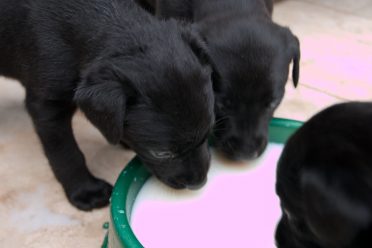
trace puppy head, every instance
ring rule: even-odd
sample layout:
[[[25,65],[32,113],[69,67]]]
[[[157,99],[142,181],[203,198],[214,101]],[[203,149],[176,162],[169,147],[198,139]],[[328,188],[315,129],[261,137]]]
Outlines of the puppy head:
[[[285,87],[287,81],[290,64],[293,60],[293,80],[296,87],[299,77],[299,66],[300,52],[298,39],[288,30],[265,20],[249,20],[237,18],[233,21],[225,20],[216,24],[214,29],[201,28],[209,48],[215,72],[213,78],[216,101],[216,125],[215,132],[217,148],[228,157],[232,159],[246,159],[255,158],[261,154],[265,148],[268,141],[268,126],[275,110],[283,98]]]
[[[372,185],[371,181],[372,173],[370,149],[369,144],[372,138],[372,134],[369,130],[372,123],[371,112],[371,105],[367,106],[368,115],[360,115],[360,106],[340,106],[328,109],[305,124],[288,142],[279,161],[277,173],[277,193],[280,198],[283,215],[277,228],[276,237],[279,248],[294,247],[344,248],[359,247],[371,247],[372,241],[369,234],[372,230]]]
[[[279,248],[292,247],[300,247],[309,248],[317,247],[322,248],[345,247],[349,248],[354,247],[370,247],[372,240],[368,236],[371,231],[372,217],[372,202],[369,198],[372,193],[372,189],[370,183],[362,180],[367,177],[354,170],[346,176],[355,178],[351,179],[339,174],[337,172],[332,175],[327,175],[322,172],[317,171],[305,170],[302,174],[299,187],[301,193],[299,198],[294,199],[294,195],[285,195],[286,193],[279,191],[283,213],[281,220],[277,228],[276,237]],[[362,181],[357,181],[359,177]],[[367,173],[371,176],[371,172]]]
[[[122,141],[129,145],[143,161],[146,167],[163,182],[175,188],[194,187],[201,185],[205,182],[210,159],[207,143],[207,137],[214,121],[214,99],[212,85],[210,78],[210,71],[200,58],[202,49],[195,37],[185,37],[188,33],[181,34],[170,27],[160,41],[153,37],[143,45],[129,49],[116,44],[114,51],[100,61],[93,63],[87,70],[84,76],[83,81],[76,91],[75,100],[90,121],[99,129],[109,142],[115,144]]]

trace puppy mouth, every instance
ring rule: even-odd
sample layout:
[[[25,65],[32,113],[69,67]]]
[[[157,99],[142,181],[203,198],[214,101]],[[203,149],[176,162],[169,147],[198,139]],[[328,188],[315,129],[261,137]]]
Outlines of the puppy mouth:
[[[186,189],[194,191],[197,190],[201,189],[206,183],[207,182],[207,178],[200,183],[196,184],[189,184],[179,183],[172,180],[169,180],[163,181],[164,183],[174,189]]]
[[[254,160],[258,158],[259,156],[263,154],[267,145],[267,142],[261,145],[257,148],[251,149],[253,148],[245,149],[244,149],[240,147],[236,147],[232,146],[228,141],[218,144],[216,147],[217,153],[225,159],[235,162],[240,162]]]
[[[204,187],[204,186],[207,182],[207,175],[200,183],[194,184],[190,184],[186,186],[188,188],[186,189],[193,190],[198,190]]]
[[[159,179],[163,182],[170,187],[174,189],[185,189],[188,187],[185,184],[177,182],[173,180],[170,179],[166,180]]]
[[[198,190],[202,188],[206,183],[207,181],[207,177],[200,181],[189,183],[178,180],[172,179],[173,178],[167,179],[165,179],[157,176],[159,180],[168,186],[174,189],[183,189],[194,190]]]
[[[229,152],[222,149],[217,149],[217,154],[222,160],[226,160],[227,163],[242,163],[248,161],[253,160],[259,157],[259,156],[258,152],[256,152],[251,155],[244,154],[240,154],[235,152]]]
[[[155,171],[151,168],[151,167],[147,169],[152,173],[153,177],[154,176],[158,179],[163,183],[168,186],[174,189],[185,189],[186,187],[186,185],[175,180],[167,178],[165,178],[161,176]]]

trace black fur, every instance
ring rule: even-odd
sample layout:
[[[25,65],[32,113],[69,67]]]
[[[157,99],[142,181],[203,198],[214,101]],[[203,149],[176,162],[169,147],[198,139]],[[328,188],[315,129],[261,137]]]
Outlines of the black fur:
[[[294,85],[297,86],[299,75],[300,46],[298,40],[289,29],[275,24],[271,19],[273,4],[271,0],[153,0],[147,0],[147,4],[154,6],[158,16],[166,19],[173,17],[195,22],[195,27],[207,43],[209,57],[214,69],[214,76],[213,80],[216,100],[216,120],[215,135],[216,147],[229,158],[238,159],[254,158],[260,155],[266,147],[268,137],[268,126],[275,110],[283,98],[285,85],[288,77],[289,65],[293,61],[293,74]]]
[[[131,0],[63,0],[0,0],[0,74],[20,80],[26,89],[26,106],[31,116],[47,157],[56,177],[61,183],[70,202],[80,209],[87,210],[107,205],[112,187],[107,183],[94,177],[87,169],[84,157],[75,140],[71,125],[71,119],[78,106],[107,139],[111,143],[125,142],[142,158],[148,168],[165,183],[176,188],[189,187],[193,188],[204,183],[209,166],[210,157],[207,145],[207,136],[214,120],[214,99],[209,67],[202,58],[203,42],[190,28],[173,21],[160,21],[143,10]]]
[[[372,103],[351,102],[333,106],[321,112],[312,118],[290,138],[279,161],[277,172],[277,193],[280,198],[283,212],[276,234],[278,248],[363,248],[372,247],[372,152]]]

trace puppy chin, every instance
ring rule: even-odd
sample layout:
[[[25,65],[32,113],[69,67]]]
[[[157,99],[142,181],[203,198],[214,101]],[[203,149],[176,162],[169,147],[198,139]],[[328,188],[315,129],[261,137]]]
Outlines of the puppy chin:
[[[159,180],[167,186],[172,188],[174,189],[181,190],[186,188],[186,185],[173,179],[170,177],[164,177],[164,174],[163,176],[159,173],[152,169],[154,167],[149,165],[148,163],[145,163],[147,169]]]
[[[155,175],[159,180],[168,186],[174,189],[180,190],[185,189],[194,190],[198,190],[202,188],[206,183],[207,181],[207,177],[205,177],[202,181],[193,183],[194,184],[189,184],[181,182],[178,180],[177,180],[170,178],[166,179],[159,176]]]
[[[279,222],[276,230],[275,237],[277,245],[278,248],[286,248],[295,246],[302,247],[304,246],[300,246],[295,238],[295,236],[292,231],[292,228],[288,222],[287,218],[284,215]]]
[[[216,150],[218,154],[219,155],[225,159],[226,159],[233,162],[241,162],[253,160],[258,158],[264,152],[267,145],[266,141],[265,144],[255,149],[246,149],[239,147],[235,148],[231,147],[231,145],[225,143],[217,144],[216,146]]]
[[[298,241],[295,237],[294,233],[292,232],[292,228],[295,228],[289,225],[285,217],[282,217],[278,224],[275,235],[276,245],[279,248],[308,248],[310,247],[306,247],[298,242]],[[312,247],[315,248],[317,247]]]
[[[179,183],[170,179],[169,180],[160,178],[159,177],[157,178],[168,186],[174,189],[180,190],[185,189],[186,189],[186,185],[185,185],[181,183]]]

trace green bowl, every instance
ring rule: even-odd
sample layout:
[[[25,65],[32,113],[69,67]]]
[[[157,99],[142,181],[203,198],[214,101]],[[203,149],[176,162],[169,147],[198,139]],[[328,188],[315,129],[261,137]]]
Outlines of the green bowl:
[[[103,244],[101,248],[142,248],[143,246],[136,237],[131,228],[130,223],[132,208],[138,193],[147,180],[151,175],[144,167],[138,158],[136,156],[126,167],[122,172],[117,180],[111,197],[110,212],[110,222],[109,229]],[[284,144],[288,139],[302,124],[302,122],[287,119],[275,118],[270,122],[269,137],[270,142]]]

